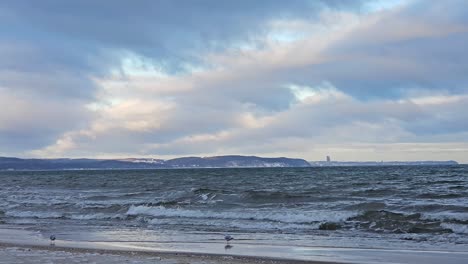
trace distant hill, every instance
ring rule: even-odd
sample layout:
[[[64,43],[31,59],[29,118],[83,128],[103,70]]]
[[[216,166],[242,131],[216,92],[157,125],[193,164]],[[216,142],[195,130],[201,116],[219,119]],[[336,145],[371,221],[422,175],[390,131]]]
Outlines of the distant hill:
[[[326,167],[349,166],[403,166],[407,165],[414,166],[419,166],[442,165],[458,165],[458,162],[451,160],[449,161],[380,161],[382,162],[374,161],[365,161],[361,162],[345,161],[309,161],[309,164],[313,167]]]
[[[253,156],[245,156],[232,155],[228,156],[222,156],[206,157],[202,158],[198,157],[185,157],[168,160],[164,163],[168,166],[174,168],[183,167],[251,167],[309,167],[310,165],[308,162],[302,159],[294,159],[282,157],[280,158],[265,158]]]
[[[303,159],[294,159],[282,157],[278,158],[266,158],[251,156],[229,155],[231,156],[197,157],[183,157],[169,160],[153,159],[144,158],[144,159],[133,158],[125,159],[64,159],[24,159],[9,157],[0,157],[0,170],[56,170],[101,169],[153,169],[176,168],[225,168],[248,167],[308,167],[311,165]]]

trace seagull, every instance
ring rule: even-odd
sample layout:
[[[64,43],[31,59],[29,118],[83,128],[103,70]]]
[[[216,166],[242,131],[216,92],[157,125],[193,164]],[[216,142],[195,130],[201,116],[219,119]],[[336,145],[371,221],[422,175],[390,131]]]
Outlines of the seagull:
[[[55,235],[51,235],[49,238],[51,242],[51,245],[55,243],[54,241],[56,240],[56,236]]]
[[[235,238],[231,237],[233,236],[227,235],[223,238],[226,240],[227,244],[229,244],[229,241],[233,240]]]

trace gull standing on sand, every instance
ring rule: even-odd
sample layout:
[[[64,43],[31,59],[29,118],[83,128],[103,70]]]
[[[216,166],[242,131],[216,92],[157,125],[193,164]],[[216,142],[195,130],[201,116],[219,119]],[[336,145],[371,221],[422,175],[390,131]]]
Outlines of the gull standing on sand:
[[[235,238],[231,237],[233,236],[227,235],[223,238],[226,240],[227,244],[229,244],[229,241],[233,240]]]
[[[49,243],[52,245],[55,243],[56,237],[55,235],[52,235],[49,237],[51,242]]]

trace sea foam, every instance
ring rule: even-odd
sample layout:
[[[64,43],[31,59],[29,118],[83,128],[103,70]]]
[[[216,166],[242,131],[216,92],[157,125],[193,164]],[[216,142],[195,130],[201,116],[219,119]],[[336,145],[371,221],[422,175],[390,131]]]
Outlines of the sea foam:
[[[335,222],[339,222],[356,215],[356,213],[349,212],[329,211],[325,211],[293,212],[285,209],[282,211],[251,210],[235,211],[207,211],[193,210],[174,208],[166,208],[162,206],[131,206],[127,212],[127,215],[135,216],[140,215],[145,215],[157,217],[188,218],[222,219],[233,219],[256,220],[290,223],[300,223]]]

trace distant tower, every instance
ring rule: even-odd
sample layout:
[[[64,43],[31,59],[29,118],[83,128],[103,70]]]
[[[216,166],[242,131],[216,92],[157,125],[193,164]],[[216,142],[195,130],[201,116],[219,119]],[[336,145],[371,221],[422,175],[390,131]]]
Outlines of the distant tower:
[[[331,160],[330,156],[326,156],[326,160],[327,162],[331,162]]]

